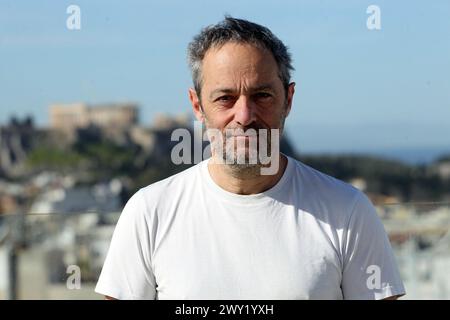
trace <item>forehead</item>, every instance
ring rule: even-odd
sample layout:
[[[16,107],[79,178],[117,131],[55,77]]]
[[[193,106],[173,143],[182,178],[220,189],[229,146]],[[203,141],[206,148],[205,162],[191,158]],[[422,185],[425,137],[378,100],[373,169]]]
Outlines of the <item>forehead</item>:
[[[257,84],[261,82],[268,83],[278,80],[278,66],[273,56],[269,50],[262,49],[250,44],[232,43],[227,43],[220,47],[209,49],[203,60],[202,69],[202,78],[204,87],[210,88],[219,85],[235,86],[244,84],[253,85]]]

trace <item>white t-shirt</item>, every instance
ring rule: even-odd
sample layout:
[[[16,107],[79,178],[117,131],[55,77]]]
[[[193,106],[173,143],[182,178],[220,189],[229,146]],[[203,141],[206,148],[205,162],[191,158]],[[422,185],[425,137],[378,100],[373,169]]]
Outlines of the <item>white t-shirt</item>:
[[[99,293],[121,299],[379,299],[405,293],[389,240],[370,200],[361,192],[348,184],[324,174],[288,156],[287,168],[278,183],[266,192],[253,195],[239,195],[225,191],[211,179],[206,160],[180,173],[145,187],[132,196],[124,208],[114,232],[106,260],[95,290]]]

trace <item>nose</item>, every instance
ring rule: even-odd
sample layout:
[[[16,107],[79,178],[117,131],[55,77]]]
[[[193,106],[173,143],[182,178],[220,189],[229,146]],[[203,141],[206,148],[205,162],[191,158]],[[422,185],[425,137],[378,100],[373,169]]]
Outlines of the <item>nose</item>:
[[[235,120],[239,125],[244,127],[250,125],[254,120],[255,122],[255,113],[254,106],[252,102],[249,98],[245,96],[242,96],[236,101],[234,106],[235,112],[234,116]]]

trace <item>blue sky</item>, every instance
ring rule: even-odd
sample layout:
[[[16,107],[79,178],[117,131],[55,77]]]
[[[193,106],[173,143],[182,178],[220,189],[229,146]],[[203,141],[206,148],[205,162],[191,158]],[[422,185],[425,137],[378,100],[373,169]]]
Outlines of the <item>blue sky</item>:
[[[202,27],[220,21],[226,13],[265,25],[290,47],[296,69],[292,79],[297,83],[293,109],[286,123],[287,131],[299,151],[360,151],[395,148],[437,148],[450,150],[450,0],[421,1],[300,1],[296,0],[280,1],[39,1],[19,1],[1,0],[0,8],[0,123],[5,123],[12,114],[22,117],[31,113],[40,127],[47,124],[48,104],[77,102],[98,103],[133,101],[141,106],[141,124],[149,124],[156,113],[167,112],[172,114],[191,111],[186,89],[192,84],[185,56],[187,43]],[[81,7],[81,30],[71,31],[66,28],[67,8],[71,3]],[[366,28],[367,8],[372,3],[381,8],[381,30],[371,31]]]

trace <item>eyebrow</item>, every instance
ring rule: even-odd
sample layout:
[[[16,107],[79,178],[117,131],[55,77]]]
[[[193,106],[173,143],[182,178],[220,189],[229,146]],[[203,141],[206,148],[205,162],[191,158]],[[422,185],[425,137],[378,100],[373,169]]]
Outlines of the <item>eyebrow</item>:
[[[213,99],[214,96],[218,94],[223,94],[223,93],[227,94],[231,94],[236,91],[235,90],[230,88],[219,88],[212,91],[209,97],[211,99]],[[260,91],[267,90],[272,90],[274,89],[272,84],[264,84],[256,87],[250,88],[250,92]]]

